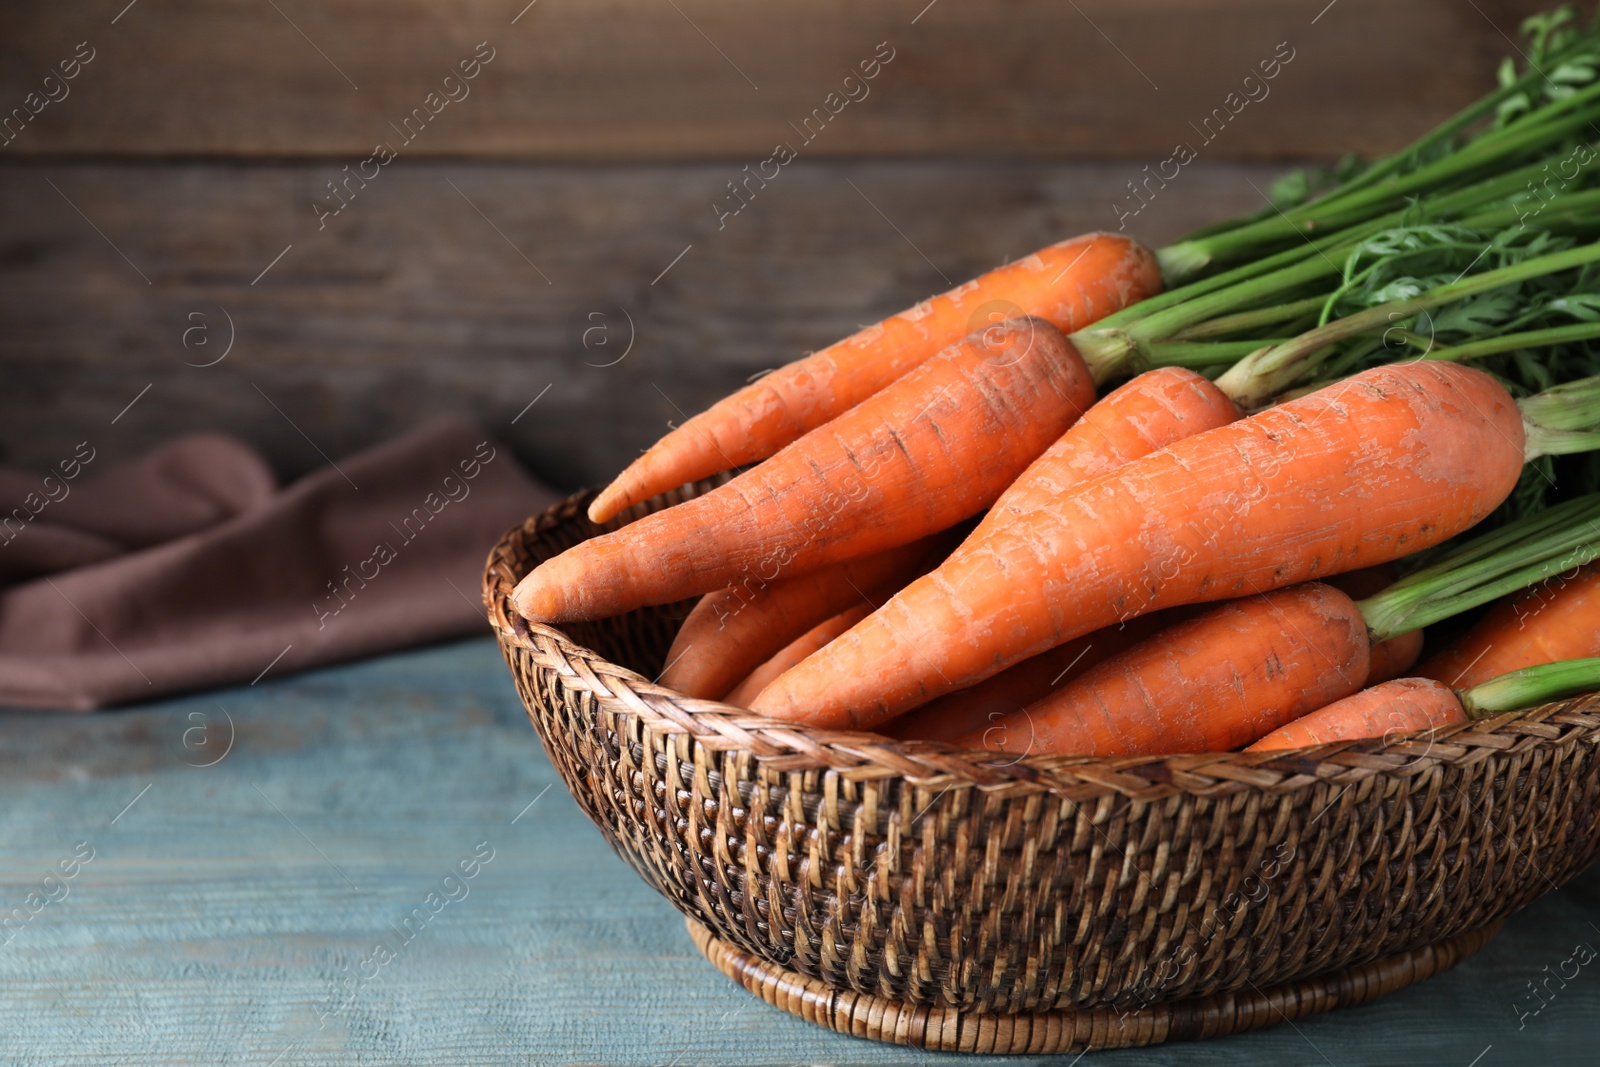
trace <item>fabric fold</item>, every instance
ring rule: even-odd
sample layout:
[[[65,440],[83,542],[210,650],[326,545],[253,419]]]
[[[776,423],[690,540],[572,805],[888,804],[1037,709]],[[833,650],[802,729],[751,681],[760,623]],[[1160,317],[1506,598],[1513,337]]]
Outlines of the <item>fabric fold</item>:
[[[131,462],[93,474],[93,455],[46,478],[0,471],[0,571],[0,608],[0,705],[78,711],[280,674],[478,631],[485,626],[479,587],[486,555],[507,528],[556,499],[554,493],[528,479],[508,451],[465,423],[441,422],[354,455],[278,491],[267,465],[247,445],[221,434],[197,434],[175,440]]]

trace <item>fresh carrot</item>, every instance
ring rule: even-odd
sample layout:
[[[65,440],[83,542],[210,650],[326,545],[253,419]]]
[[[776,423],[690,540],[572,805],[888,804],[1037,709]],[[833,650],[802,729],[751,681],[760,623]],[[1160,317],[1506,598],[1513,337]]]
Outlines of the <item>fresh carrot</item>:
[[[949,531],[912,543],[825,567],[811,573],[765,583],[753,575],[741,584],[709,593],[690,611],[669,650],[660,682],[687,695],[708,699],[722,699],[738,682],[806,631],[889,585],[894,592],[941,560],[960,538]]]
[[[1329,705],[1284,726],[1249,746],[1245,751],[1273,751],[1314,746],[1339,741],[1381,737],[1489,717],[1600,689],[1600,658],[1578,658],[1542,664],[1508,672],[1464,689],[1453,690],[1437,680],[1417,677],[1386,682]]]
[[[1258,738],[1281,725],[1360,689],[1368,671],[1369,648],[1364,620],[1354,601],[1328,584],[1313,582],[1225,604],[1175,626],[1111,658],[1028,707],[954,741],[958,746],[1019,754],[1061,754],[1107,756],[1231,750]]]
[[[982,520],[979,528],[983,530],[1052,503],[1071,487],[1111,471],[1184,438],[1237,420],[1242,415],[1236,405],[1214,384],[1195,371],[1168,366],[1139,375],[1102,398],[1003,493]]]
[[[1125,618],[1180,604],[1226,599],[1384,562],[1438,543],[1479,521],[1511,492],[1527,454],[1523,413],[1502,386],[1486,373],[1453,364],[1424,361],[1373,368],[1315,393],[1191,437],[1068,491],[1050,506],[968,539],[946,562],[766,689],[752,706],[780,718],[831,726],[869,727],[937,696],[976,683],[1032,655]]]
[[[1141,374],[1101,399],[1002,494],[979,524],[980,531],[1049,505],[1071,487],[1115,469],[1184,438],[1236,420],[1241,414],[1231,400],[1204,377],[1185,368],[1167,367]],[[949,740],[995,717],[1018,710],[1060,684],[1174,620],[1169,612],[1109,627],[1030,658],[971,689],[951,693],[895,721],[888,732],[895,737]]]
[[[1330,583],[1311,582],[1231,602],[1165,631],[1113,657],[995,725],[988,746],[998,751],[1111,756],[1234,749],[1309,712],[1360,691],[1370,683],[1372,647],[1395,634],[1415,634],[1427,625],[1472,608],[1600,554],[1600,493],[1522,519],[1458,546],[1434,564],[1357,602]],[[973,746],[986,740],[970,733],[955,743]],[[1361,574],[1351,587],[1368,589],[1373,576]]]
[[[881,732],[893,738],[948,741],[984,727],[1035,702],[1056,687],[1072,681],[1100,663],[1193,613],[1186,606],[1134,618],[1070,641],[1021,662],[972,687],[948,693],[881,726]]]
[[[1057,243],[869,327],[829,347],[763,376],[670,432],[630,466],[594,500],[588,511],[592,520],[602,523],[626,507],[683,484],[763,459],[841,415],[968,334],[1014,316],[1038,315],[1068,334],[1160,290],[1160,274],[1153,254],[1133,239],[1114,234],[1094,233]]]
[[[1424,633],[1420,630],[1411,630],[1378,643],[1372,647],[1369,657],[1369,670],[1365,685],[1371,686],[1407,675],[1418,662],[1424,643]]]
[[[1012,319],[962,340],[825,426],[812,431],[759,466],[702,495],[575,546],[531,571],[514,590],[514,605],[528,619],[541,622],[599,618],[739,584],[752,573],[768,582],[781,573],[795,575],[920,539],[984,509],[1091,405],[1095,391],[1087,369],[1057,328],[1040,319]]]
[[[845,631],[875,610],[885,597],[864,600],[821,622],[781,649],[765,662],[756,667],[723,698],[726,703],[743,707],[773,680]]]
[[[1248,746],[1245,751],[1264,751],[1308,747],[1335,741],[1384,736],[1390,733],[1404,733],[1464,721],[1467,717],[1455,692],[1443,683],[1424,678],[1402,678],[1383,683],[1336,701],[1279,727]]]
[[[1186,437],[1236,420],[1241,414],[1231,400],[1204,377],[1185,368],[1167,367],[1141,374],[1101,399],[1005,491],[979,523],[980,532],[1049,505],[1071,487],[1111,471]],[[951,693],[897,720],[888,732],[893,736],[947,741],[996,716],[1014,712],[1058,685],[1172,620],[1164,617],[1145,624],[1143,619],[1108,627],[1025,660],[971,689]]]
[[[1469,687],[1510,671],[1545,663],[1600,655],[1600,565],[1590,564],[1578,569],[1572,576],[1562,575],[1494,606],[1480,621],[1447,648],[1425,660],[1414,673],[1457,687]]]
[[[1423,632],[1419,629],[1399,634],[1374,644],[1369,654],[1369,669],[1365,685],[1372,686],[1404,675],[1416,664],[1423,646]],[[1331,577],[1329,583],[1355,600],[1360,600],[1378,593],[1393,583],[1396,575],[1396,569],[1391,563]]]

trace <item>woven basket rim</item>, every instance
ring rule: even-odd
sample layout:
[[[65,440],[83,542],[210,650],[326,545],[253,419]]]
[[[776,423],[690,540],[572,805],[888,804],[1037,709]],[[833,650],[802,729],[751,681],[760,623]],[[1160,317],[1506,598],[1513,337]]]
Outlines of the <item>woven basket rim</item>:
[[[824,729],[780,720],[724,703],[687,696],[606,659],[553,626],[528,622],[512,608],[511,593],[524,572],[518,568],[516,546],[532,542],[545,532],[579,516],[597,491],[587,488],[510,528],[496,544],[486,563],[482,590],[489,622],[504,650],[516,649],[559,664],[562,684],[618,706],[616,710],[637,715],[645,726],[663,733],[686,733],[708,750],[747,752],[759,760],[850,771],[850,778],[899,777],[929,788],[969,785],[989,790],[1083,794],[1109,791],[1143,799],[1183,792],[1209,795],[1253,788],[1281,793],[1321,783],[1349,784],[1376,774],[1417,774],[1441,764],[1473,764],[1509,749],[1559,741],[1575,731],[1592,732],[1600,709],[1600,693],[1470,722],[1387,738],[1340,742],[1268,753],[1218,752],[1174,755],[1113,757],[1029,755],[1014,759],[931,741],[899,741],[869,732]]]

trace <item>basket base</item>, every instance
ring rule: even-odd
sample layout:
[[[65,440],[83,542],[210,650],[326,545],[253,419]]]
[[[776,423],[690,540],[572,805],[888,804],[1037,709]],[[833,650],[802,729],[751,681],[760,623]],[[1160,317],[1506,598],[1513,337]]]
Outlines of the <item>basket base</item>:
[[[831,989],[816,980],[780,967],[721,941],[695,919],[685,919],[692,941],[717,969],[766,1002],[809,1021],[848,1035],[931,1050],[995,1054],[1038,1054],[1144,1046],[1174,1040],[1194,1040],[1242,1032],[1382,997],[1447,969],[1479,950],[1500,930],[1504,920],[1466,932],[1450,940],[1354,966],[1333,973],[1277,985],[1152,1006],[1123,1014],[1108,1008],[1017,1014],[977,1014],[915,1005],[876,996]]]

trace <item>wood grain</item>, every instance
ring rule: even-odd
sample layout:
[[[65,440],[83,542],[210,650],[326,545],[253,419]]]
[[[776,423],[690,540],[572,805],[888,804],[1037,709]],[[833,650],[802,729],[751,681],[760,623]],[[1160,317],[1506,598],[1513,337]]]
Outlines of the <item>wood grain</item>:
[[[1129,164],[813,163],[797,162],[720,229],[711,204],[734,168],[729,164],[624,168],[393,163],[320,231],[311,203],[334,165],[31,165],[0,167],[0,301],[6,388],[0,391],[0,448],[4,461],[43,470],[88,438],[107,460],[136,453],[186,429],[228,429],[262,448],[284,475],[294,475],[445,414],[471,418],[510,443],[539,474],[564,489],[606,480],[666,429],[748,379],[984,270],[1074,232],[1116,226],[1112,204],[1130,174]],[[1193,164],[1133,221],[1129,231],[1155,242],[1224,215],[1254,209],[1274,167]]]
[[[1521,16],[1548,6],[1547,0],[1334,0],[1117,0],[972,2],[968,0],[776,0],[756,6],[722,0],[486,0],[275,0],[94,0],[86,5],[33,2],[0,5],[0,107],[9,112],[84,40],[97,58],[1,152],[8,154],[326,156],[356,163],[483,41],[496,53],[464,101],[449,105],[404,152],[409,156],[574,160],[763,159],[883,41],[896,54],[859,103],[848,105],[804,151],[809,158],[907,155],[1162,158],[1285,40],[1297,57],[1206,151],[1217,159],[1322,157],[1394,147],[1485,90]]]
[[[716,972],[691,945],[679,914],[615,857],[559,783],[527,722],[495,645],[487,638],[299,677],[272,674],[257,685],[85,718],[6,714],[0,756],[0,908],[21,907],[45,873],[84,840],[96,850],[62,899],[39,910],[0,951],[0,1062],[57,1067],[110,1063],[322,1067],[377,1063],[414,1065],[945,1064],[950,1058],[838,1036],[765,1005]],[[1592,1064],[1592,1035],[1600,1029],[1600,985],[1590,963],[1569,980],[1550,979],[1542,1011],[1520,1019],[1515,1005],[1537,1005],[1526,986],[1556,973],[1578,943],[1600,944],[1600,868],[1513,917],[1500,937],[1454,970],[1374,1003],[1239,1037],[1081,1058],[1076,1067],[1400,1063],[1443,1067]],[[344,966],[356,971],[378,941],[480,840],[495,850],[462,899],[443,909],[322,1028],[316,1014]]]

